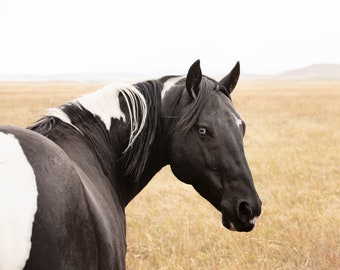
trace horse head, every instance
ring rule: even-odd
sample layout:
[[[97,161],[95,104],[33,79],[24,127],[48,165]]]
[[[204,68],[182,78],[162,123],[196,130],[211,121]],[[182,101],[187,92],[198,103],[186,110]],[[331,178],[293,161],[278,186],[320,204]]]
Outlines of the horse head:
[[[249,231],[253,229],[255,222],[261,211],[261,202],[254,186],[252,175],[245,156],[243,142],[245,131],[245,124],[235,109],[230,96],[238,81],[240,70],[238,62],[228,75],[218,82],[202,75],[199,59],[190,68],[185,79],[178,81],[172,88],[181,95],[176,108],[172,108],[172,114],[177,114],[171,126],[172,131],[168,141],[169,162],[172,170],[178,179],[193,186],[198,192],[222,213],[222,224],[230,230],[243,231]],[[169,114],[169,110],[162,113]]]

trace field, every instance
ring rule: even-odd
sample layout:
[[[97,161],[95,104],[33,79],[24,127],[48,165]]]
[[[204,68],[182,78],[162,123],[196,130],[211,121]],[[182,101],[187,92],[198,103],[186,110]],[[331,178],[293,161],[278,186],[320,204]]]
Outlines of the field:
[[[247,124],[247,132],[245,138],[245,149],[249,164],[253,174],[257,190],[263,202],[263,212],[254,230],[249,233],[228,232],[222,225],[220,214],[190,187],[176,180],[168,167],[159,172],[151,182],[127,207],[127,242],[128,246],[127,263],[128,269],[183,269],[187,270],[208,269],[233,269],[340,269],[340,82],[327,82],[271,81],[255,82],[245,81],[238,85],[233,96],[235,106]],[[62,102],[99,88],[99,84],[48,82],[50,83],[0,83],[0,123],[27,126],[44,114],[46,108],[58,105]]]

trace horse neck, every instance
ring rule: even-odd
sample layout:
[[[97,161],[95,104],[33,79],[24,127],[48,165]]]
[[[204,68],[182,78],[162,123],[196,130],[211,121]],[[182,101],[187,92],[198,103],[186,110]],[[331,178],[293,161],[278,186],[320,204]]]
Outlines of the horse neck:
[[[29,128],[49,138],[57,143],[71,158],[76,163],[86,171],[90,171],[88,168],[100,169],[107,178],[114,184],[118,181],[117,173],[119,175],[118,161],[122,159],[122,153],[131,146],[140,132],[140,128],[134,124],[143,120],[137,119],[140,111],[136,109],[142,101],[142,96],[134,87],[109,85],[104,88],[67,103],[58,108],[50,109],[45,117]],[[83,161],[87,159],[90,161]]]
[[[125,158],[126,168],[125,180],[121,181],[126,185],[127,196],[126,205],[146,186],[151,179],[162,167],[166,165],[166,160],[165,149],[163,141],[163,130],[161,114],[162,104],[161,94],[163,87],[163,82],[160,80],[153,80],[135,84],[136,87],[143,95],[148,108],[146,121],[142,132],[127,153]]]
[[[129,194],[127,201],[127,203],[131,201],[149,182],[155,174],[165,166],[169,164],[168,151],[169,140],[171,136],[171,132],[176,123],[176,117],[179,101],[184,88],[184,86],[175,87],[175,89],[172,87],[183,77],[173,76],[167,76],[155,81],[150,81],[137,84],[136,86],[143,94],[146,99],[149,108],[148,112],[149,114],[146,128],[148,135],[152,134],[152,142],[147,152],[147,158],[141,174],[137,181],[131,183],[131,181],[126,181]],[[173,93],[166,95],[164,94],[170,92]],[[150,97],[150,93],[152,93],[153,98]],[[142,137],[147,138],[144,133]]]
[[[134,86],[118,89],[108,85],[98,92],[92,93],[64,105],[59,108],[51,109],[47,116],[30,128],[50,138],[63,148],[78,164],[84,163],[83,156],[74,152],[74,148],[79,147],[92,156],[91,160],[99,163],[108,179],[116,179],[113,183],[122,195],[122,205],[127,205],[147,184],[156,173],[164,166],[168,164],[166,144],[168,137],[167,133],[169,129],[162,116],[163,106],[172,107],[171,99],[161,98],[163,90],[167,90],[166,83],[160,80],[139,83]],[[148,108],[147,114],[143,111]]]
[[[160,80],[152,80],[130,85],[117,86],[109,85],[98,91],[79,98],[70,104],[66,104],[51,114],[63,119],[83,136],[101,164],[105,174],[110,179],[116,179],[117,184],[115,188],[120,190],[122,204],[126,205],[134,196],[140,192],[150,180],[165,164],[161,141],[161,93],[163,85]]]

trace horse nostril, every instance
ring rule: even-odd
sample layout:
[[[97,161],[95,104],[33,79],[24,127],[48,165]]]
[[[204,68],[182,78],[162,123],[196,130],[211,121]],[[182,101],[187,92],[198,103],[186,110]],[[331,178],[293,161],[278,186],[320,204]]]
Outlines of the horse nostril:
[[[252,211],[249,203],[245,201],[243,201],[239,203],[238,212],[239,218],[240,218],[244,217],[248,219],[252,218]]]

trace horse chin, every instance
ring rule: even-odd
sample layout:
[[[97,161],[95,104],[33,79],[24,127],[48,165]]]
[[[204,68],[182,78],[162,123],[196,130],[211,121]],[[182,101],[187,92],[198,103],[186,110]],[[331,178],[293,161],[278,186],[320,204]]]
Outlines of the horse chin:
[[[253,224],[252,222],[245,224],[237,224],[230,221],[224,216],[222,216],[222,223],[224,227],[231,231],[244,232],[249,232],[254,228],[255,224],[255,221]]]
[[[231,231],[237,231],[236,228],[233,223],[226,220],[227,219],[222,218],[222,223],[224,227]]]

